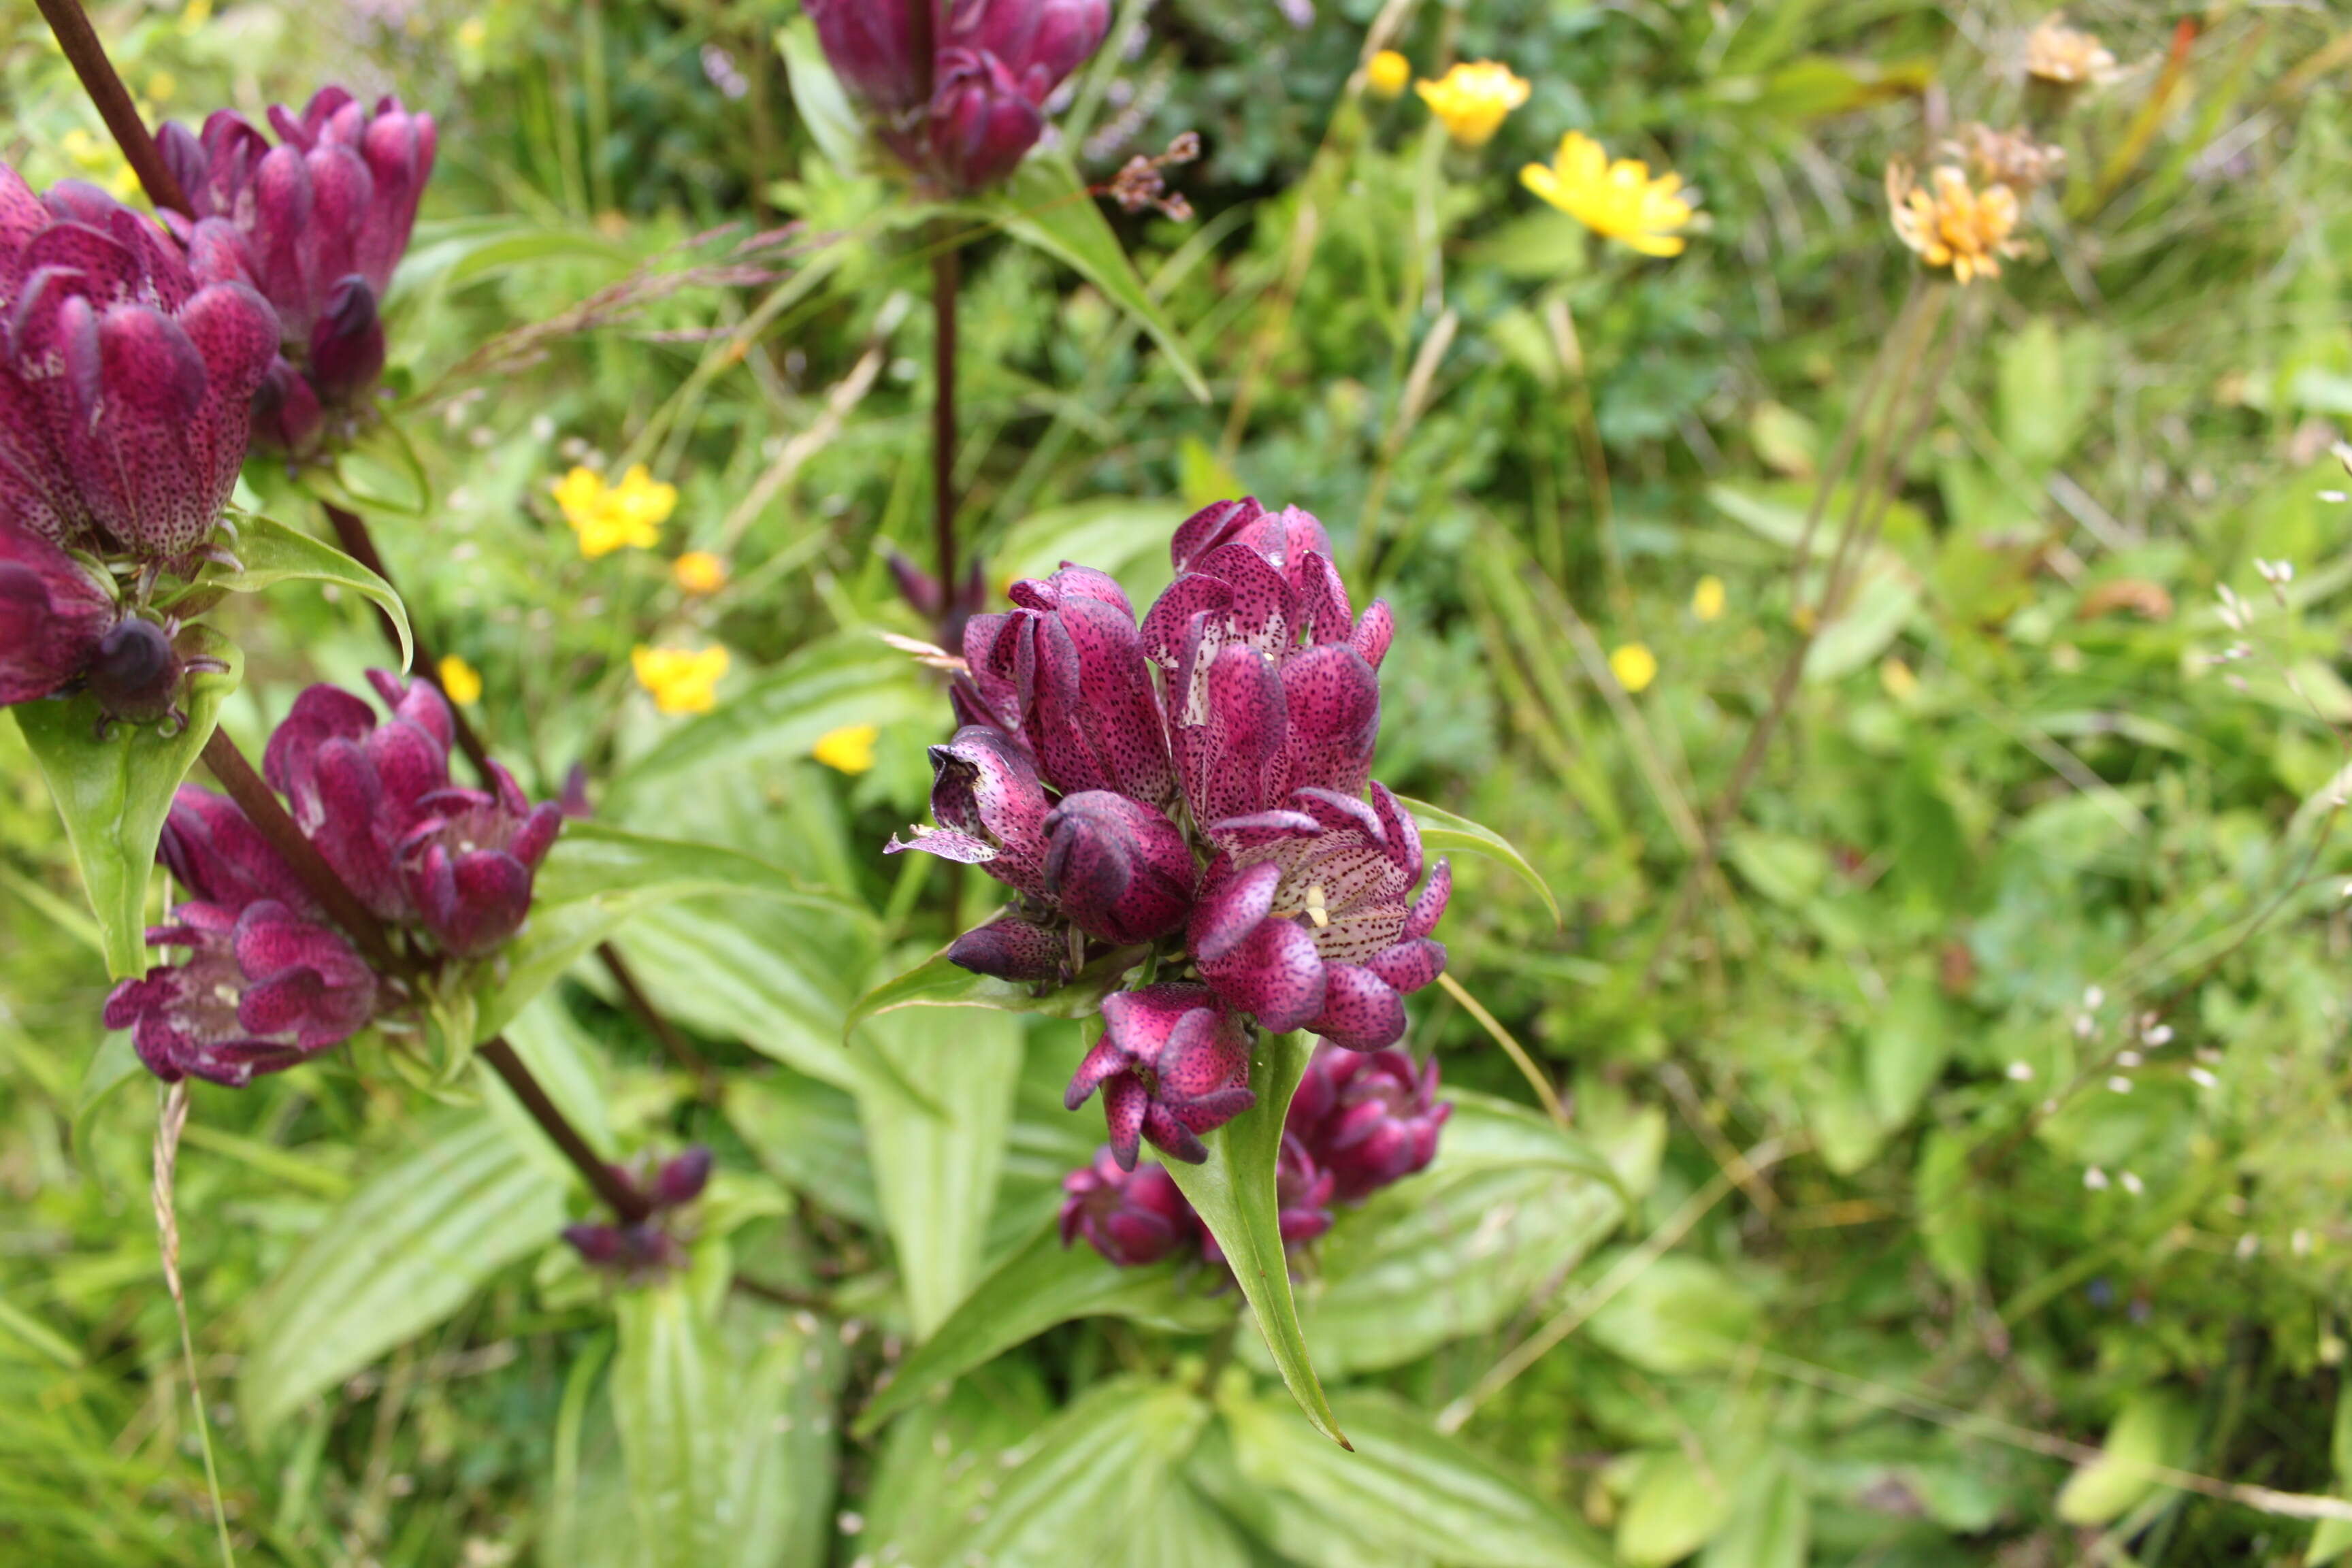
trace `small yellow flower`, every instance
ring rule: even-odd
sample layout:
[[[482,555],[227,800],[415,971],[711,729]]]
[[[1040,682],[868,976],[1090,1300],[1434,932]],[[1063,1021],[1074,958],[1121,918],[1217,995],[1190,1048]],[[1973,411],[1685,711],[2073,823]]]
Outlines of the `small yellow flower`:
[[[880,731],[873,724],[854,724],[835,729],[819,739],[814,747],[813,755],[817,762],[846,774],[855,775],[869,771],[875,764],[875,747]]]
[[[1886,695],[1899,702],[1906,701],[1916,692],[1919,683],[1917,676],[1903,659],[1890,657],[1882,661],[1879,670],[1880,684]]]
[[[584,467],[575,467],[551,489],[569,525],[575,531],[583,555],[593,559],[624,547],[650,548],[658,542],[660,526],[674,511],[677,492],[674,486],[655,481],[644,465],[632,466],[618,486],[609,486],[599,473]]]
[[[151,74],[146,84],[146,96],[159,103],[171,100],[175,95],[177,87],[176,79],[169,70],[158,69]]]
[[[178,21],[178,30],[184,35],[192,34],[210,21],[214,7],[214,0],[188,0]]]
[[[1648,256],[1669,257],[1682,253],[1685,241],[1675,232],[1692,221],[1693,208],[1679,195],[1682,180],[1671,172],[1653,179],[1644,162],[1629,158],[1610,162],[1602,144],[1572,131],[1562,139],[1554,164],[1528,163],[1521,172],[1522,183],[1539,197],[1579,219],[1594,231]]]
[[[1530,85],[1499,62],[1456,63],[1440,80],[1419,82],[1417,90],[1459,146],[1473,148],[1482,146],[1491,140],[1509,112],[1528,100]]]
[[[461,706],[470,706],[479,701],[484,690],[483,679],[479,673],[462,658],[454,654],[443,657],[438,662],[436,673],[441,689],[450,700]]]
[[[2065,87],[2077,87],[2086,82],[2104,84],[2114,78],[2118,62],[2094,34],[2066,26],[2063,12],[2055,12],[2039,25],[2028,37],[2025,51],[2025,68],[2029,78]]]
[[[1931,172],[1932,192],[1913,183],[1909,170],[1897,162],[1888,166],[1886,180],[1893,226],[1902,242],[1931,267],[1950,267],[1956,280],[1964,285],[1978,277],[1999,276],[2000,257],[2019,255],[2023,247],[2011,237],[2021,215],[2017,195],[2007,186],[1994,183],[1979,193],[1971,187],[1962,171],[1946,164]]]
[[[1621,687],[1629,693],[1637,694],[1653,683],[1658,672],[1658,662],[1654,653],[1643,643],[1633,642],[1620,646],[1608,656],[1610,669]]]
[[[1411,63],[1404,55],[1393,50],[1384,50],[1376,54],[1367,68],[1367,86],[1372,94],[1383,100],[1394,100],[1402,95],[1412,77]]]
[[[1702,622],[1712,622],[1723,616],[1727,604],[1727,590],[1720,577],[1709,574],[1702,577],[1695,586],[1690,606],[1692,614]]]
[[[673,564],[673,578],[678,588],[690,595],[705,595],[716,593],[725,586],[730,577],[726,562],[714,553],[701,551],[690,551],[680,555]]]
[[[479,51],[486,42],[488,36],[487,23],[481,16],[469,16],[459,25],[456,34],[457,42],[467,51]]]
[[[632,666],[637,681],[653,697],[658,710],[665,714],[697,714],[709,712],[716,706],[715,687],[729,668],[730,655],[723,646],[696,650],[640,646],[632,650]]]

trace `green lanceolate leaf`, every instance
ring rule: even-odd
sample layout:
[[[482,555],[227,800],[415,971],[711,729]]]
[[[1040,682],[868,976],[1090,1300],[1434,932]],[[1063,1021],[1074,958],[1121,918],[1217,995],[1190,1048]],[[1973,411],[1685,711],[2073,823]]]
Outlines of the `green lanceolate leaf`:
[[[1204,1295],[1205,1281],[1184,1281],[1172,1263],[1129,1268],[1115,1268],[1086,1244],[1065,1246],[1049,1227],[1003,1262],[973,1289],[936,1333],[906,1360],[858,1418],[856,1433],[866,1436],[936,1388],[1057,1324],[1084,1317],[1112,1316],[1129,1319],[1163,1331],[1208,1332],[1230,1321],[1234,1304]]]
[[[1212,395],[1185,342],[1150,294],[1113,230],[1073,166],[1059,155],[1043,154],[1026,159],[1004,190],[983,204],[982,210],[1014,238],[1071,267],[1139,323],[1162,351],[1192,397],[1206,405]]]
[[[1275,1365],[1315,1426],[1344,1448],[1350,1446],[1339,1428],[1315,1373],[1298,1318],[1279,1222],[1276,1182],[1285,1117],[1312,1049],[1312,1037],[1304,1032],[1261,1035],[1252,1060],[1250,1086],[1256,1101],[1253,1109],[1203,1138],[1209,1159],[1199,1166],[1171,1161],[1166,1168],[1217,1241],[1249,1303]]]
[[[25,704],[10,710],[56,800],[98,922],[110,973],[118,979],[144,973],[147,891],[162,828],[174,795],[215,729],[221,703],[240,683],[243,657],[231,644],[203,627],[183,638],[188,649],[227,661],[228,672],[191,675],[181,699],[188,723],[176,733],[165,736],[159,726],[114,725],[103,741],[97,734],[102,714],[90,696]]]
[[[549,1242],[562,1223],[565,1183],[484,1112],[446,1123],[420,1152],[376,1174],[331,1215],[265,1292],[251,1321],[238,1394],[249,1425],[263,1430],[380,1354],[448,1317],[489,1276]]]
[[[947,1552],[926,1561],[945,1566],[982,1561],[996,1568],[1060,1568],[1068,1563],[1129,1562],[1128,1542],[1165,1489],[1179,1483],[1174,1472],[1191,1452],[1211,1411],[1190,1389],[1117,1378],[1094,1387],[1037,1433],[1024,1460],[1005,1476],[977,1518],[953,1533]]]
[[[242,571],[209,567],[199,578],[198,588],[255,594],[286,580],[310,580],[345,588],[368,599],[389,617],[399,633],[402,670],[406,671],[414,655],[407,614],[397,594],[377,574],[331,544],[261,514],[239,511],[234,518],[236,531],[229,550],[242,564]]]
[[[1517,849],[1499,835],[1479,824],[1419,800],[1398,795],[1398,802],[1415,820],[1426,856],[1433,857],[1454,853],[1472,853],[1497,860],[1510,867],[1543,900],[1557,926],[1562,919],[1558,900],[1543,877]]]
[[[698,1568],[731,1560],[726,1547],[736,1532],[725,1504],[730,1475],[730,1373],[715,1326],[704,1318],[684,1277],[623,1292],[616,1304],[619,1334],[611,1383],[614,1418],[621,1441],[646,1568]]]
[[[813,22],[802,17],[776,29],[774,45],[785,67],[795,112],[828,161],[844,175],[864,174],[873,148],[861,119],[824,54]]]
[[[1092,963],[1066,985],[1039,993],[1034,987],[981,975],[949,962],[943,950],[915,968],[866,994],[850,1011],[843,1028],[845,1040],[869,1020],[908,1008],[982,1008],[1073,1019],[1091,1016],[1099,1012],[1101,1001],[1147,954],[1145,947],[1121,948]]]

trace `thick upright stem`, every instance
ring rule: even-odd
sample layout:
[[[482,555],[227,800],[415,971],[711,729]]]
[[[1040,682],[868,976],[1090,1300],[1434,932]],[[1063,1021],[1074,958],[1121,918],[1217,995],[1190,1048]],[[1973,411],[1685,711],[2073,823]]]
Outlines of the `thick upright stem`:
[[[202,751],[206,766],[251,824],[264,837],[329,915],[354,941],[372,965],[383,973],[404,977],[414,974],[415,965],[395,952],[381,921],[354,894],[297,826],[271,789],[257,773],[225,731],[215,729]]]
[[[161,156],[159,149],[78,0],[36,0],[50,29],[154,207],[194,216],[187,199]]]
[[[331,502],[321,503],[342,551],[391,586],[392,579],[363,518]],[[453,698],[448,704],[455,739],[473,766],[478,778],[488,782],[488,754],[481,739]],[[411,642],[416,671],[447,697],[442,681],[439,663],[412,621]],[[400,645],[399,632],[389,615],[380,607],[374,611],[388,645],[397,649]]]
[[[935,395],[933,412],[934,532],[938,576],[943,592],[953,599],[959,579],[955,527],[958,502],[954,482],[957,440],[956,387],[958,344],[958,300],[961,279],[961,253],[942,226],[934,232],[933,282]]]
[[[653,1211],[651,1203],[624,1174],[600,1158],[547,1094],[503,1037],[496,1037],[478,1047],[476,1054],[498,1074],[525,1109],[610,1208],[625,1222],[634,1224],[647,1218]]]

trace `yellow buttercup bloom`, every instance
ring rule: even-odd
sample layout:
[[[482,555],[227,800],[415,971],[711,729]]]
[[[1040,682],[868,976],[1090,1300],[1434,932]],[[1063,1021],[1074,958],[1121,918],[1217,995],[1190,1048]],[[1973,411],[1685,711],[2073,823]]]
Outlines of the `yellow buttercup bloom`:
[[[632,650],[632,666],[638,683],[653,697],[658,710],[667,714],[697,714],[709,712],[716,705],[715,687],[729,668],[730,655],[723,646],[696,650],[640,646]]]
[[[1719,577],[1709,574],[1702,577],[1695,586],[1691,603],[1691,613],[1701,621],[1711,622],[1723,616],[1727,603],[1727,593],[1725,585]]]
[[[1491,140],[1509,112],[1526,102],[1531,86],[1499,62],[1456,63],[1441,79],[1418,83],[1417,90],[1459,146],[1480,147]]]
[[[693,550],[680,555],[673,564],[673,578],[678,587],[688,594],[700,595],[714,594],[725,586],[730,577],[726,562],[712,552]]]
[[[469,706],[479,701],[484,690],[483,679],[479,673],[463,658],[456,655],[447,655],[438,661],[436,672],[440,688],[451,701],[460,706]]]
[[[875,747],[880,731],[873,724],[854,724],[835,729],[819,739],[813,750],[814,760],[845,774],[856,775],[869,771],[875,764]]]
[[[1898,163],[1889,164],[1886,178],[1892,224],[1901,241],[1931,267],[1949,267],[1957,281],[1965,285],[1977,277],[1999,276],[2000,257],[2018,255],[2022,247],[2010,237],[2021,216],[2018,198],[2008,186],[1995,183],[1978,193],[1958,168],[1940,165],[1930,174],[1931,190],[1914,184],[1908,169]]]
[[[1629,693],[1639,693],[1652,684],[1659,671],[1658,662],[1654,653],[1643,643],[1634,642],[1620,646],[1609,655],[1609,668],[1621,687]]]
[[[584,467],[575,467],[551,490],[586,557],[596,558],[621,548],[650,548],[658,542],[660,526],[675,510],[677,493],[674,486],[654,480],[645,465],[633,465],[617,486],[608,485],[600,473]]]
[[[1681,254],[1685,243],[1677,232],[1691,221],[1694,208],[1679,195],[1682,180],[1671,172],[1653,179],[1644,162],[1630,158],[1611,162],[1601,143],[1572,131],[1563,138],[1553,165],[1528,163],[1520,173],[1523,184],[1538,196],[1580,220],[1593,231],[1648,256],[1669,257]]]
[[[1412,77],[1411,63],[1404,55],[1393,50],[1383,50],[1375,55],[1367,68],[1367,86],[1374,95],[1384,100],[1392,100],[1401,96]]]

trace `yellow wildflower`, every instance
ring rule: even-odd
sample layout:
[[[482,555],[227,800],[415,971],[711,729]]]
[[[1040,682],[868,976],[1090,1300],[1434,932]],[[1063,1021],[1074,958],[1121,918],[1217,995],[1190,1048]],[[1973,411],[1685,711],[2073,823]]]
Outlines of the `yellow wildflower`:
[[[1948,165],[1937,167],[1930,175],[1933,191],[1914,184],[1908,169],[1897,162],[1889,165],[1886,179],[1893,225],[1901,241],[1931,267],[1950,267],[1956,280],[1965,285],[1978,276],[1999,276],[1999,258],[2019,254],[2022,247],[2010,237],[2021,216],[2017,195],[2007,186],[1994,183],[1979,193],[1972,188],[1960,170]]]
[[[482,17],[477,16],[468,17],[461,23],[457,30],[456,38],[460,47],[469,51],[479,51],[488,39],[488,25]]]
[[[658,542],[659,528],[674,510],[677,493],[674,486],[654,480],[644,465],[632,466],[618,486],[609,486],[600,473],[584,467],[575,467],[551,489],[569,525],[575,531],[583,555],[593,559],[624,547],[650,548]]]
[[[678,588],[690,595],[703,595],[716,593],[726,585],[729,579],[729,570],[726,562],[714,553],[702,551],[690,551],[680,555],[673,564],[673,578]]]
[[[698,650],[639,646],[632,651],[632,665],[637,681],[653,698],[659,711],[667,714],[709,712],[716,706],[715,687],[729,668],[730,655],[723,646]]]
[[[1899,702],[1907,700],[1916,692],[1919,684],[1917,676],[1905,661],[1898,658],[1889,657],[1882,661],[1879,670],[1880,683],[1886,695]]]
[[[1658,662],[1654,653],[1643,643],[1633,642],[1620,646],[1610,654],[1608,662],[1612,673],[1622,689],[1629,693],[1639,693],[1652,684],[1658,672]]]
[[[1723,615],[1727,603],[1727,588],[1719,577],[1710,574],[1702,577],[1696,584],[1691,602],[1691,613],[1702,622],[1713,622]]]
[[[1399,98],[1410,81],[1412,74],[1411,63],[1404,55],[1394,50],[1382,50],[1375,55],[1367,68],[1367,86],[1372,94],[1385,100]]]
[[[880,731],[873,724],[854,724],[835,729],[819,739],[814,747],[813,755],[819,763],[846,774],[856,775],[870,770],[875,764],[875,747]]]
[[[184,36],[192,34],[203,26],[210,20],[214,7],[213,0],[187,0],[178,22],[178,31]]]
[[[1633,159],[1609,160],[1602,144],[1572,131],[1562,139],[1554,164],[1528,163],[1521,172],[1522,183],[1539,197],[1579,219],[1594,231],[1648,256],[1669,257],[1682,253],[1685,241],[1675,232],[1692,221],[1693,208],[1679,194],[1682,180],[1671,172],[1653,179],[1644,162]]]
[[[1498,62],[1455,63],[1442,79],[1419,82],[1417,90],[1459,146],[1480,147],[1491,140],[1508,113],[1527,101],[1531,86]]]
[[[436,672],[440,688],[451,701],[461,706],[469,706],[479,701],[484,690],[483,679],[479,673],[462,658],[454,654],[443,657],[438,662]]]
[[[158,69],[151,74],[146,84],[146,96],[158,103],[169,100],[175,95],[177,87],[176,78],[168,70]]]
[[[2076,87],[2087,82],[2105,84],[2116,75],[2118,62],[2094,34],[2066,26],[2063,12],[2053,13],[2039,25],[2027,38],[2024,66],[2029,78],[2065,87]]]

